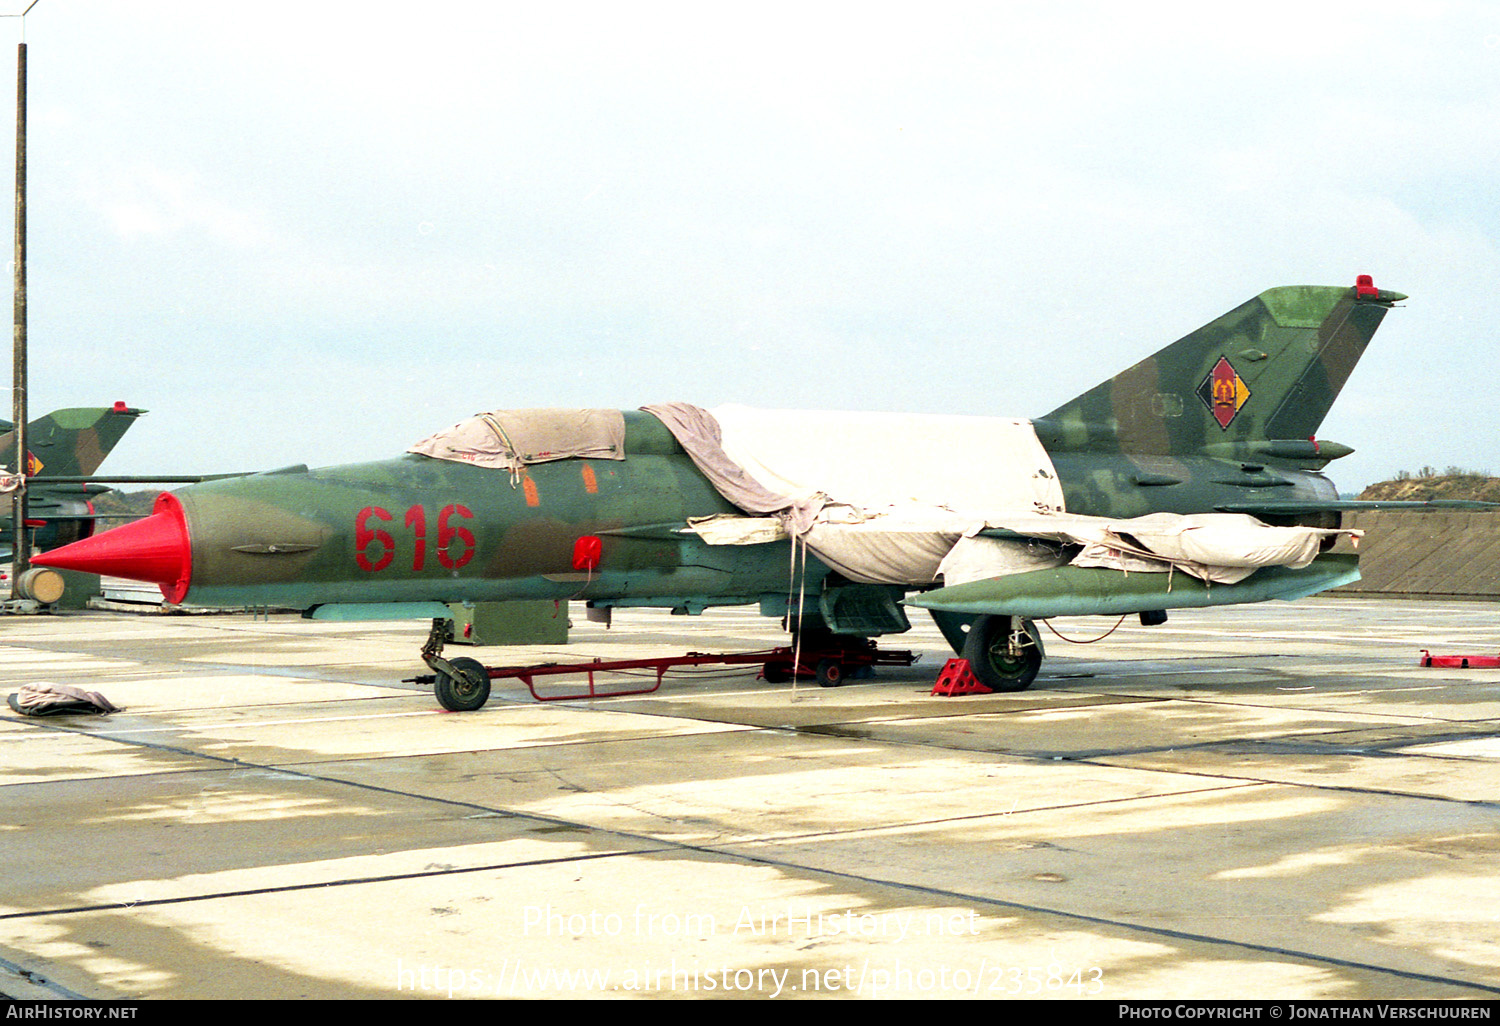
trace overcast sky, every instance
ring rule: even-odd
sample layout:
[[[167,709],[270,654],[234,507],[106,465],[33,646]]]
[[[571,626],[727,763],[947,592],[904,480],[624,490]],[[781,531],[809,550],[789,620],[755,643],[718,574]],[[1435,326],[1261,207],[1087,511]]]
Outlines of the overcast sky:
[[[124,400],[150,410],[104,466],[117,473],[210,472],[379,459],[479,409],[533,406],[633,407],[653,401],[1037,416],[1268,287],[1287,284],[1350,284],[1359,272],[1412,298],[1392,313],[1319,434],[1359,450],[1327,471],[1345,490],[1424,464],[1500,470],[1497,315],[1500,286],[1500,7],[1475,3],[1111,4],[899,3],[181,3],[42,0],[23,23],[29,50],[31,412]],[[22,21],[4,20],[13,42],[0,67],[12,67]]]

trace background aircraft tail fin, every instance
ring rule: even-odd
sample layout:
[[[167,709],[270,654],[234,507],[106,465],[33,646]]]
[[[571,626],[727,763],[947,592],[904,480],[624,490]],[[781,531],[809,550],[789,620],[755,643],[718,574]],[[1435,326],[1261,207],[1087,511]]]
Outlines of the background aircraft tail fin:
[[[28,424],[27,441],[33,462],[32,475],[39,477],[91,476],[143,410],[131,408],[120,402],[108,408],[69,408],[55,411]],[[0,436],[0,464],[8,465],[14,461],[15,438],[12,423],[0,422],[6,432]]]
[[[1229,451],[1274,440],[1288,445],[1309,443],[1390,306],[1406,296],[1375,288],[1366,274],[1352,287],[1295,286],[1270,289],[1035,421],[1039,436],[1050,449],[1112,451],[1153,454]]]

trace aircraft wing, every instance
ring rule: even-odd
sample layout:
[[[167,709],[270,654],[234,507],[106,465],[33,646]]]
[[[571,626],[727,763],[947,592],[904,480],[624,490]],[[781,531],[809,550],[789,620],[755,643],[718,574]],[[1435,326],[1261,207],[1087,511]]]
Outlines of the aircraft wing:
[[[907,598],[905,603],[941,612],[975,615],[1003,615],[1042,619],[1056,616],[1115,615],[1175,608],[1193,608],[1274,600],[1293,600],[1359,580],[1357,556],[1325,553],[1300,570],[1278,565],[1263,567],[1244,580],[1234,584],[1212,584],[1182,573],[1126,573],[1103,567],[1064,566],[981,580],[940,588]]]
[[[129,484],[187,484],[236,477],[248,476],[248,472],[207,475],[114,475],[86,475],[48,476],[41,481],[46,484],[101,484],[106,485]]]
[[[1056,616],[1101,615],[1300,598],[1359,579],[1357,556],[1318,553],[1339,530],[1303,527],[1271,527],[1242,514],[1157,514],[1126,520],[1060,514],[1020,512],[964,532],[961,523],[877,516],[851,523],[816,522],[806,538],[811,553],[852,580],[917,588],[941,578],[946,584],[908,597],[905,603],[951,614],[1019,616],[1032,619]],[[771,518],[728,517],[691,525],[709,545],[755,544],[771,539],[756,528]]]

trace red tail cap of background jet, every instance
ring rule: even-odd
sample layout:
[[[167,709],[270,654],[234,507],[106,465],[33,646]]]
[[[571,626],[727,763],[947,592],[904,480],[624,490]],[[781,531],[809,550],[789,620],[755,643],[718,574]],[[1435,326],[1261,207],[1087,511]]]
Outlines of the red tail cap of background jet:
[[[163,493],[155,500],[152,516],[70,544],[35,557],[30,562],[37,565],[144,581],[158,584],[168,602],[180,602],[187,592],[191,577],[191,544],[181,503],[171,493]]]

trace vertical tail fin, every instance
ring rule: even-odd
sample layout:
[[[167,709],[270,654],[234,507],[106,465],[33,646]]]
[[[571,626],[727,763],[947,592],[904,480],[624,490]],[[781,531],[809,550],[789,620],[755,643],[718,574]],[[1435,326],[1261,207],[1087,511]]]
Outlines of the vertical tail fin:
[[[1405,295],[1376,289],[1365,274],[1354,287],[1295,286],[1270,289],[1034,422],[1048,448],[1127,452],[1165,455],[1229,449],[1272,440],[1308,444],[1389,308]]]
[[[32,475],[40,478],[83,476],[93,474],[108,454],[138,417],[146,411],[128,407],[122,402],[108,408],[74,408],[58,410],[27,424],[27,445],[33,461]],[[5,423],[7,430],[0,438],[0,464],[12,461],[15,447],[13,425]]]

